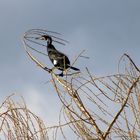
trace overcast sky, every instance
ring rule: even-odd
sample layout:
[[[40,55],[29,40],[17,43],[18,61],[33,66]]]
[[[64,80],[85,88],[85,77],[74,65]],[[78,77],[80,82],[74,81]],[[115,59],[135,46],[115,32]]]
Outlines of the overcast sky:
[[[30,108],[43,118],[47,118],[49,122],[56,120],[57,105],[59,104],[58,98],[50,84],[45,84],[45,82],[49,80],[50,76],[40,69],[33,63],[29,59],[24,51],[21,39],[22,34],[29,29],[34,28],[41,28],[59,32],[63,34],[63,37],[71,43],[67,46],[61,47],[60,50],[66,53],[71,60],[79,53],[83,50],[86,50],[85,55],[90,56],[89,60],[80,58],[76,65],[76,67],[80,68],[83,72],[85,67],[88,67],[92,73],[99,75],[106,75],[118,72],[117,71],[117,64],[119,59],[123,53],[127,53],[131,56],[138,66],[140,65],[140,15],[140,0],[35,0],[0,0],[0,76],[0,100],[3,100],[7,96],[14,92],[22,94]],[[52,66],[47,57],[46,62],[50,63],[50,66]],[[52,109],[50,111],[50,105]]]

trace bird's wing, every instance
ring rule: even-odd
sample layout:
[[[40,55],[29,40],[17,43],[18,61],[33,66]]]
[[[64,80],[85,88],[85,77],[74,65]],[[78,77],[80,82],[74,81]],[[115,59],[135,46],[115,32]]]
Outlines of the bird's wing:
[[[64,59],[68,59],[67,56],[62,53],[58,51],[53,51],[49,53],[50,60],[51,59],[59,60]]]

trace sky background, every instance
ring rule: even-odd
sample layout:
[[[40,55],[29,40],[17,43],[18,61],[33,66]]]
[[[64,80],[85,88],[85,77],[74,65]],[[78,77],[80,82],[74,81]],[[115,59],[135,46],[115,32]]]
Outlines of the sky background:
[[[60,50],[66,53],[71,60],[74,60],[74,57],[83,50],[86,50],[85,54],[91,58],[89,59],[79,59],[75,66],[79,68],[84,72],[85,68],[87,66],[94,75],[100,75],[100,76],[112,74],[117,72],[117,65],[120,57],[125,53],[129,54],[137,65],[140,65],[140,14],[140,0],[35,0],[0,0],[0,100],[3,101],[5,97],[13,93],[21,94],[25,99],[29,108],[44,119],[50,124],[55,122],[59,119],[56,116],[59,110],[60,101],[49,83],[47,84],[44,83],[50,79],[50,75],[37,67],[27,56],[24,50],[21,40],[23,33],[29,29],[38,28],[46,29],[62,33],[64,38],[70,42],[69,46],[61,47]],[[47,57],[45,62],[48,63],[52,66]]]

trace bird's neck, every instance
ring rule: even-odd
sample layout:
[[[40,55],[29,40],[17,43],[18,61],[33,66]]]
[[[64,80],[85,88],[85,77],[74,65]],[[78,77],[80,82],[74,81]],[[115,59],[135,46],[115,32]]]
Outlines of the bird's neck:
[[[47,50],[50,51],[56,50],[54,46],[52,44],[48,44],[47,46]]]

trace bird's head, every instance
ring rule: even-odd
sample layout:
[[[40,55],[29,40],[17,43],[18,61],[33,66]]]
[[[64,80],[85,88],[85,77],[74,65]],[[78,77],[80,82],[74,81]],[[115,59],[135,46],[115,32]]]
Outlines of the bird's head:
[[[42,35],[42,36],[35,39],[38,39],[47,41],[48,44],[51,44],[52,42],[52,38],[50,36],[46,35]]]

